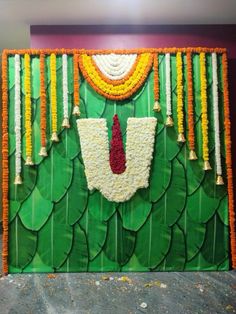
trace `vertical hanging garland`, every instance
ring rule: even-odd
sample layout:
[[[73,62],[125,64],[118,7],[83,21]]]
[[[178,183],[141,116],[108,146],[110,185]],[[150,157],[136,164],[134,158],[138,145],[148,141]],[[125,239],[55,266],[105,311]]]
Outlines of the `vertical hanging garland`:
[[[51,87],[51,127],[52,131],[51,140],[55,142],[58,142],[59,140],[57,133],[57,99],[56,82],[57,84],[56,75],[56,56],[53,52],[50,56],[50,67]]]
[[[183,102],[183,69],[182,56],[181,52],[177,52],[176,57],[177,77],[177,112],[178,132],[178,137],[177,141],[180,142],[185,142],[184,131],[184,121]]]
[[[15,118],[14,116],[15,122],[15,141],[16,145],[15,154],[15,179],[14,184],[19,185],[17,184],[22,184],[21,171],[21,96],[20,75],[20,55],[16,53],[15,58]]]
[[[30,61],[30,56],[29,54],[25,54],[24,58],[25,74],[24,84],[25,90],[25,127],[26,147],[26,160],[25,165],[31,166],[33,165],[32,156],[32,130],[31,119],[32,115],[31,92],[31,71],[30,66],[31,68]]]
[[[158,53],[153,55],[153,61],[154,79],[154,104],[153,111],[158,112],[162,111],[161,110],[161,107],[159,101],[159,57]]]
[[[170,53],[166,53],[165,58],[165,63],[166,81],[166,116],[167,114],[166,126],[169,127],[173,126],[172,112],[171,103],[171,70],[170,57]]]
[[[65,54],[63,54],[62,59],[62,67],[63,85],[63,120],[62,127],[66,128],[70,128],[69,120],[68,107],[68,73],[67,68],[68,64],[67,59],[67,55]]]
[[[41,148],[39,154],[40,156],[45,157],[47,156],[46,145],[46,99],[45,80],[45,56],[44,54],[40,54],[40,118],[41,138]]]
[[[80,111],[79,107],[80,103],[79,88],[79,71],[78,58],[78,54],[74,54],[73,58],[74,64],[74,102],[73,115],[80,116]]]
[[[219,117],[219,113],[218,92],[218,82],[217,69],[218,71],[217,64],[217,58],[216,53],[212,53],[212,69],[213,89],[213,105],[214,123],[214,127],[215,151],[216,171],[217,176],[216,183],[218,185],[222,185],[224,184],[222,176],[221,154],[220,134]]]
[[[201,100],[202,128],[203,149],[203,155],[204,165],[203,169],[206,170],[211,170],[211,167],[209,162],[209,158],[208,137],[208,124],[207,103],[207,90],[206,69],[206,57],[204,52],[200,53],[200,65],[201,95]]]
[[[234,206],[233,183],[232,160],[231,143],[231,139],[230,130],[231,126],[230,119],[229,100],[228,83],[228,68],[227,57],[226,53],[223,53],[222,58],[223,83],[224,111],[224,117],[225,135],[226,157],[227,174],[228,188],[228,197],[229,211],[230,233],[231,248],[232,264],[233,268],[236,268],[236,241],[235,218]]]
[[[191,52],[187,52],[186,56],[187,62],[187,79],[188,89],[187,93],[188,103],[188,126],[189,132],[188,136],[190,152],[189,157],[190,160],[196,160],[197,158],[195,151],[195,142],[194,123],[194,117],[193,98],[193,86],[192,67],[192,56]]]
[[[7,77],[8,69],[7,54],[3,51],[2,60],[2,201],[3,215],[2,219],[3,233],[2,242],[3,240],[2,249],[2,269],[5,276],[8,272],[8,215],[9,205],[8,194],[9,190],[8,183],[9,178],[8,143],[8,75]]]

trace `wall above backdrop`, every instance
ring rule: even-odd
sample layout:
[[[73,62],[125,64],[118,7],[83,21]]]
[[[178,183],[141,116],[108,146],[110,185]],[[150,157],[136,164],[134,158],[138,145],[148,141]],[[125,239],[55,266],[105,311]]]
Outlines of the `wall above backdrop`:
[[[131,271],[227,270],[231,266],[236,267],[235,223],[232,173],[227,58],[226,49],[216,48],[146,48],[125,50],[48,49],[14,50],[4,50],[2,63],[3,87],[3,241],[3,265],[5,273],[30,272]]]

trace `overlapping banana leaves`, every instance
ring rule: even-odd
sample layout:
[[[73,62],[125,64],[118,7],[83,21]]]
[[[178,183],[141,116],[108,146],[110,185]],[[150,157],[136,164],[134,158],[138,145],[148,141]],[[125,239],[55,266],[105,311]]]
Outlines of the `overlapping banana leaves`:
[[[9,195],[10,200],[9,219],[9,269],[10,273],[21,272],[68,272],[91,271],[167,271],[200,270],[225,270],[229,268],[227,187],[215,185],[214,131],[213,126],[211,59],[207,56],[208,106],[210,125],[210,151],[212,171],[206,173],[202,169],[201,107],[200,90],[199,55],[193,55],[193,68],[195,127],[198,161],[188,161],[188,144],[178,145],[176,141],[177,135],[176,125],[172,128],[165,128],[165,55],[159,55],[161,113],[154,113],[152,109],[154,101],[153,94],[153,73],[152,71],[144,85],[133,98],[120,102],[109,101],[96,93],[81,76],[80,82],[81,118],[107,118],[110,138],[113,114],[117,113],[120,119],[124,143],[126,139],[126,125],[128,117],[137,117],[156,116],[158,120],[155,143],[155,149],[150,178],[150,187],[139,190],[129,201],[122,203],[113,203],[108,201],[97,191],[90,192],[87,186],[75,117],[71,115],[73,100],[73,56],[68,57],[70,129],[60,129],[60,142],[56,144],[48,143],[49,156],[43,160],[39,155],[40,141],[39,56],[33,56],[31,62],[32,75],[33,141],[33,158],[36,164],[34,167],[23,166],[23,185],[14,185],[14,155],[15,147],[14,124],[14,57],[9,57],[9,162],[10,166]],[[57,80],[58,122],[62,121],[63,116],[62,83],[62,58],[57,55]],[[176,111],[176,72],[175,55],[171,57],[173,119],[177,122]],[[50,81],[49,60],[47,57],[47,137],[50,138]],[[219,84],[221,128],[223,127],[222,74],[219,66]],[[186,60],[184,56],[185,112],[187,108]],[[22,165],[25,157],[24,114],[22,120],[23,156]],[[22,111],[24,111],[24,89],[22,85]],[[22,59],[22,81],[24,76],[24,64]],[[222,129],[222,143],[224,143],[224,130]],[[225,156],[223,148],[222,153],[223,165]],[[217,57],[220,65],[222,57]]]

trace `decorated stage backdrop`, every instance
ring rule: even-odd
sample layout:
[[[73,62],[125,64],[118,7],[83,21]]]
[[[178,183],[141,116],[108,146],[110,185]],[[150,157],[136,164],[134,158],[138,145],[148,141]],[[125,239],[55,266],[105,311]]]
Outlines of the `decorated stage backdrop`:
[[[7,51],[3,52],[3,119],[2,123],[3,163],[3,266],[4,273],[29,272],[139,271],[228,270],[231,263],[235,266],[235,240],[229,109],[226,50],[222,49],[194,48],[179,49],[178,48],[114,51],[68,50],[39,50]]]

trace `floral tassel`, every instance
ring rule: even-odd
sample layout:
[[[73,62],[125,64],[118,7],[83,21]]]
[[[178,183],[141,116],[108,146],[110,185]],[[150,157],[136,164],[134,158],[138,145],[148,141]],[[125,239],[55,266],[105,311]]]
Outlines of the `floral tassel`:
[[[41,137],[41,148],[39,154],[40,156],[45,157],[47,156],[46,145],[46,99],[45,80],[45,56],[44,54],[40,54],[40,106],[41,104],[40,109],[41,109],[40,113],[40,117]]]
[[[188,121],[189,135],[188,133],[189,139],[189,146],[190,150],[189,159],[192,160],[196,160],[197,158],[195,151],[195,142],[194,123],[194,118],[193,99],[193,90],[192,71],[192,56],[191,52],[187,52],[186,56],[187,60],[187,73],[188,91],[188,95],[187,93],[188,101]]]
[[[225,139],[226,151],[226,164],[227,170],[228,192],[229,215],[230,229],[231,252],[232,260],[232,267],[236,269],[236,238],[234,202],[233,180],[231,147],[231,137],[230,130],[231,126],[230,119],[229,98],[228,85],[228,68],[227,57],[226,53],[223,53],[222,58],[223,83],[224,112]]]
[[[69,120],[68,107],[68,80],[67,63],[67,55],[65,54],[63,54],[62,59],[62,66],[63,84],[63,116],[64,114],[62,126],[64,128],[70,128]]]
[[[165,58],[165,62],[166,80],[166,113],[167,117],[166,124],[167,127],[171,127],[174,125],[172,117],[171,98],[171,72],[170,57],[170,53],[166,53]]]
[[[32,156],[32,134],[31,117],[32,113],[31,102],[31,80],[30,59],[30,55],[26,53],[24,57],[25,75],[24,85],[25,89],[25,126],[26,146],[26,160],[25,165],[31,166],[33,165]]]
[[[203,169],[206,170],[211,170],[211,167],[209,162],[209,158],[208,137],[208,124],[207,103],[207,90],[206,69],[206,57],[204,52],[200,52],[200,67],[201,87],[201,103],[202,123],[202,129],[203,149],[203,156],[204,164]]]
[[[212,68],[213,88],[213,104],[214,122],[214,126],[215,134],[214,132],[215,138],[215,150],[216,170],[217,177],[216,180],[216,184],[218,185],[222,185],[224,184],[222,176],[221,154],[220,133],[219,118],[219,114],[218,93],[218,86],[217,65],[217,57],[216,53],[212,53]]]
[[[183,68],[182,61],[182,56],[181,52],[177,52],[176,57],[177,77],[177,110],[178,130],[178,137],[177,141],[180,142],[185,142],[184,131],[184,122],[183,101],[183,73],[182,66]]]
[[[50,67],[51,85],[51,111],[52,127],[52,131],[51,140],[54,142],[58,142],[59,140],[57,133],[57,103],[56,80],[56,56],[53,52],[50,57]]]
[[[153,60],[154,78],[154,102],[153,111],[158,112],[162,111],[161,110],[161,107],[159,101],[159,60],[158,62],[159,58],[158,52],[157,54],[154,54]]]
[[[18,185],[22,184],[21,171],[21,100],[20,79],[20,69],[21,71],[20,62],[20,55],[16,53],[15,58],[15,140],[16,144],[15,155],[15,179],[14,184]]]
[[[80,116],[80,111],[79,107],[80,103],[79,88],[79,69],[78,58],[78,54],[74,54],[74,88],[74,104],[73,115]]]

